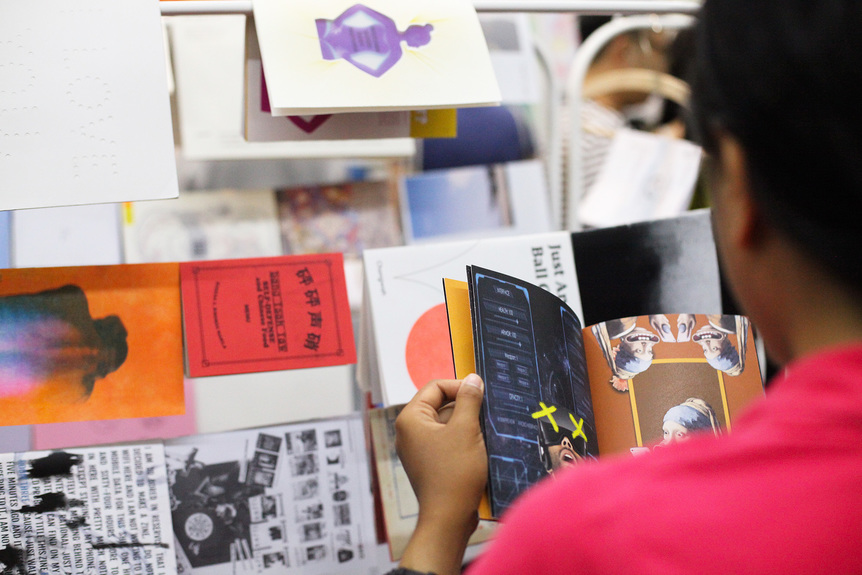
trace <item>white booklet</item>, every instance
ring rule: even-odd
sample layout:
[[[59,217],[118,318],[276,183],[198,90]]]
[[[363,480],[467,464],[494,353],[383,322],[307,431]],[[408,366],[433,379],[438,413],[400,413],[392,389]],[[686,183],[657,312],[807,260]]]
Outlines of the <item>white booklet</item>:
[[[194,575],[232,575],[270,573],[336,574],[370,573],[376,558],[376,539],[365,434],[361,415],[355,414],[341,418],[323,419],[285,425],[187,437],[166,441],[165,451],[169,473],[179,570]]]
[[[281,0],[253,0],[253,10],[273,115],[295,115],[371,111],[427,109],[495,105],[502,100],[477,15],[470,0],[371,0],[359,5],[352,0],[319,0],[315,2],[285,2]]]
[[[158,0],[77,0],[72,4],[63,0],[36,0],[0,3],[0,37],[6,41],[0,57],[0,150],[0,210],[113,202],[176,197],[178,188],[161,18]]]

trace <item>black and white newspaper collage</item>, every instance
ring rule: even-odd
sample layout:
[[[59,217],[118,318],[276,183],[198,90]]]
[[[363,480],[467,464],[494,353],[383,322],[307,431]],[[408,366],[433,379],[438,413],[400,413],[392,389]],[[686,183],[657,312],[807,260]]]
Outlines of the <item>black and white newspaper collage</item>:
[[[159,443],[110,447],[75,448],[64,451],[42,451],[0,454],[0,561],[4,573],[27,575],[91,574],[96,575],[173,575],[177,570],[174,547],[163,444]]]

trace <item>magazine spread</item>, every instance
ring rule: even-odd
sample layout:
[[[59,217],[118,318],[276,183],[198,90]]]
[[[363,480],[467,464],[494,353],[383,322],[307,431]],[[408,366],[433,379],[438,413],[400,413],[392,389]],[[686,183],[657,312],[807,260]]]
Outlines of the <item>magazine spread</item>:
[[[206,434],[169,440],[165,447],[178,560],[180,572],[201,575],[256,573],[369,573],[375,557],[375,533],[365,435],[360,414],[350,416],[214,434]]]
[[[764,392],[749,321],[741,316],[713,314],[658,314],[609,320],[583,328],[572,310],[557,297],[527,282],[477,266],[468,266],[468,284],[475,366],[475,370],[486,382],[482,421],[489,461],[489,511],[481,517],[498,518],[526,488],[561,469],[597,456],[628,451],[633,455],[644,454],[675,441],[684,441],[694,432],[730,433],[737,412]],[[447,306],[458,301],[457,295],[450,296],[452,280],[446,280]],[[464,336],[452,328],[452,344],[463,346]],[[460,316],[449,311],[450,324],[455,324]]]
[[[37,451],[0,455],[0,534],[2,542],[4,573],[62,573],[73,574],[94,573],[134,575],[175,575],[177,570],[172,534],[164,452],[162,444],[141,444],[126,446],[72,449],[67,451]]]

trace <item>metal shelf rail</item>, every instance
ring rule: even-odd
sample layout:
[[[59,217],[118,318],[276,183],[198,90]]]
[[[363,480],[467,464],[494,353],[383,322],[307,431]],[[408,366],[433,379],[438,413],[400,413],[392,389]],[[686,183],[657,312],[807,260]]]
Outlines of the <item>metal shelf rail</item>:
[[[474,8],[480,12],[575,12],[583,14],[636,14],[695,13],[700,6],[700,2],[695,0],[473,0]],[[229,14],[252,14],[252,0],[163,0],[160,4],[162,15]]]

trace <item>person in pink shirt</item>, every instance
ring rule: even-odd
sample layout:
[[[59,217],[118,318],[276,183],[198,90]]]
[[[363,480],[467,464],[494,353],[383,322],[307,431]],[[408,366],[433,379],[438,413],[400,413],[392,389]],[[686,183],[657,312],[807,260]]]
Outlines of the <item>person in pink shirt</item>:
[[[769,357],[782,368],[768,385],[765,397],[752,403],[727,434],[705,433],[638,457],[604,457],[563,470],[529,490],[505,514],[494,538],[469,568],[469,575],[520,573],[717,573],[862,573],[862,337],[862,257],[858,254],[862,185],[862,3],[849,0],[705,0],[698,17],[691,108],[708,159],[714,234],[726,278],[743,310],[762,335]],[[477,524],[477,506],[486,486],[487,462],[479,421],[483,382],[474,374],[462,380],[437,380],[427,384],[403,410],[396,423],[398,452],[419,501],[418,523],[397,571],[444,574],[459,573],[468,536]],[[438,419],[438,407],[454,399],[449,421]]]

